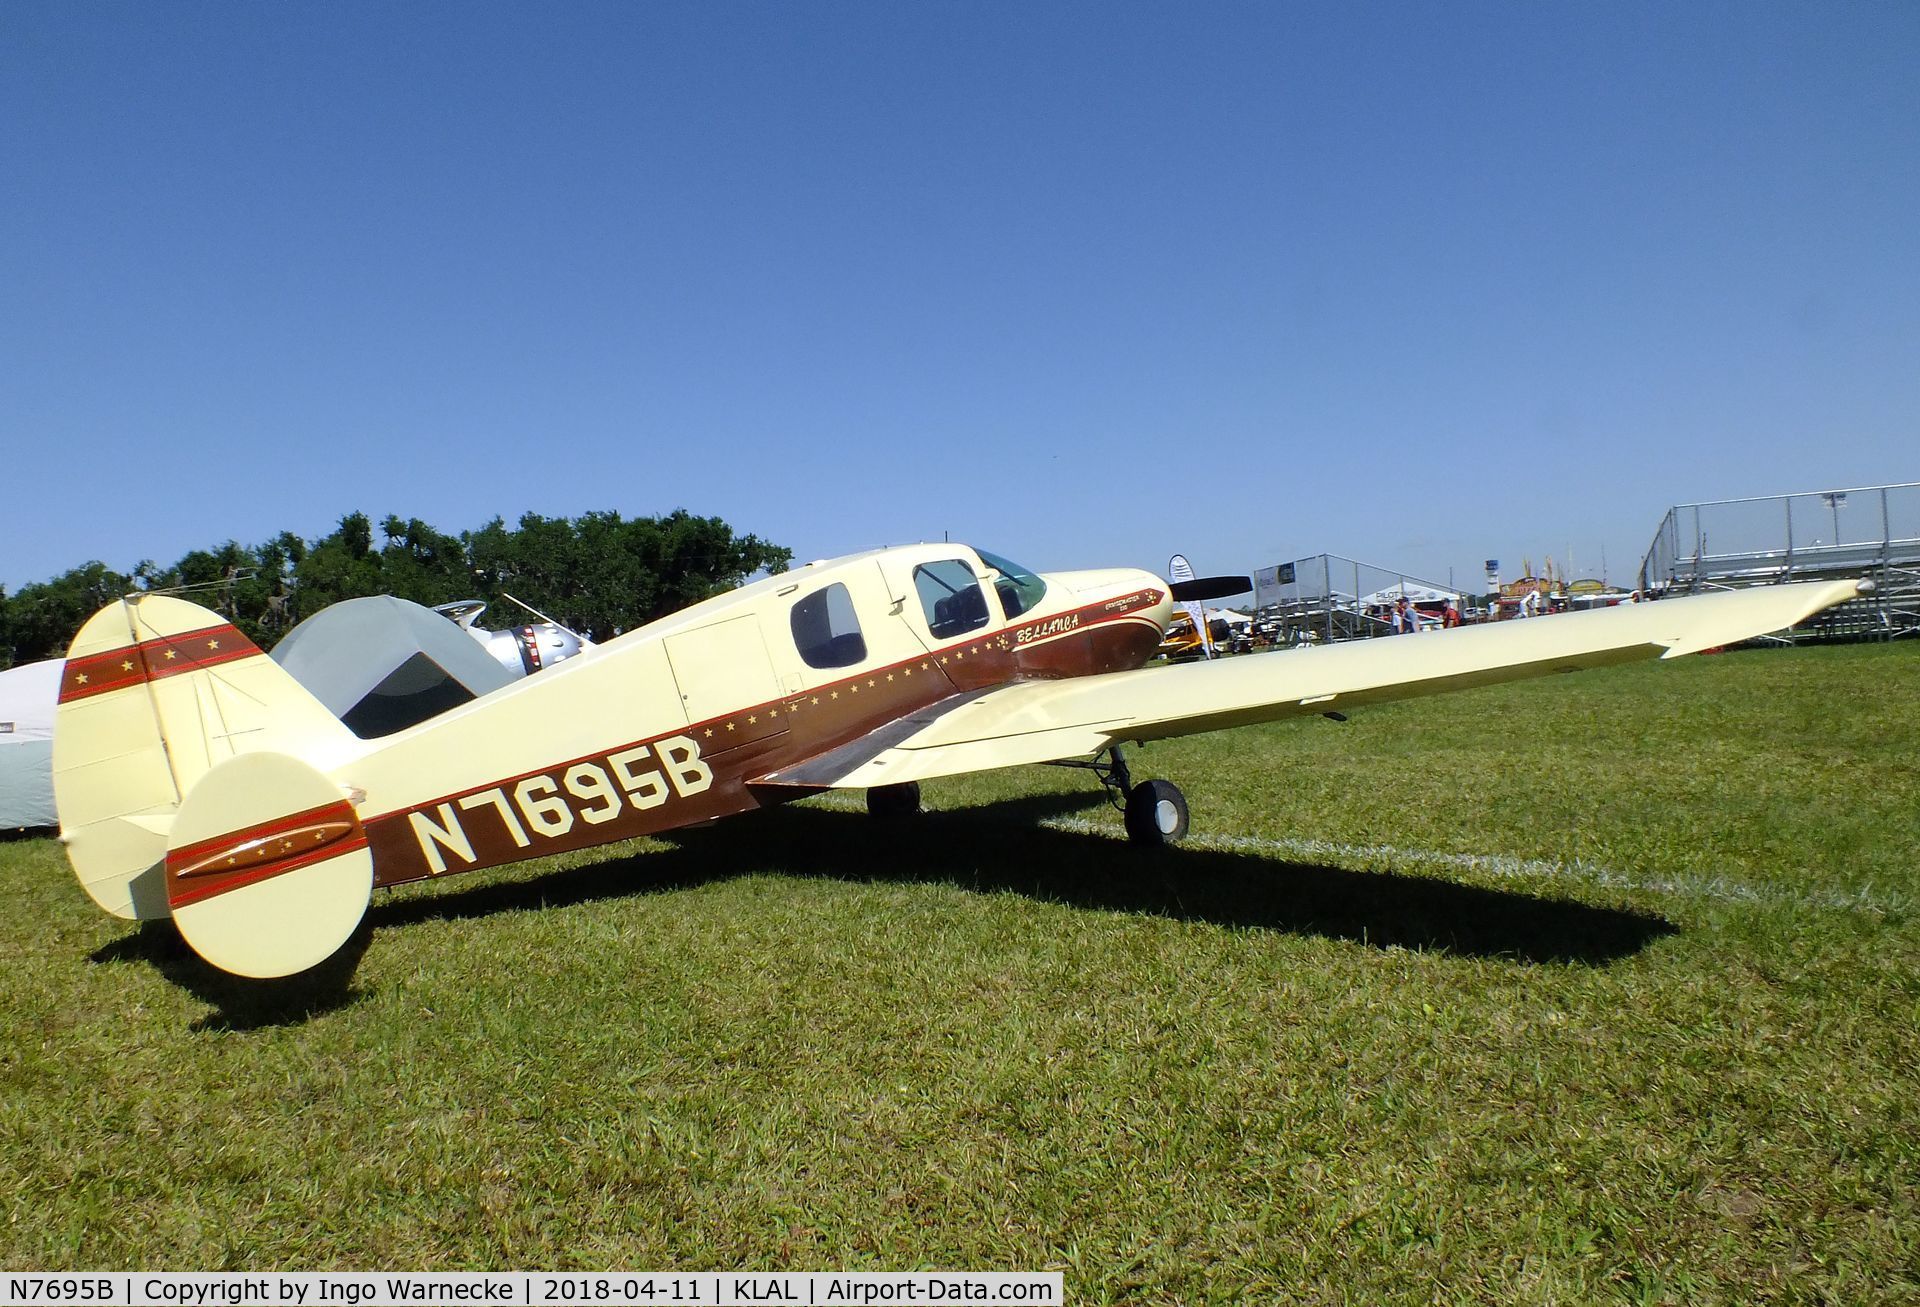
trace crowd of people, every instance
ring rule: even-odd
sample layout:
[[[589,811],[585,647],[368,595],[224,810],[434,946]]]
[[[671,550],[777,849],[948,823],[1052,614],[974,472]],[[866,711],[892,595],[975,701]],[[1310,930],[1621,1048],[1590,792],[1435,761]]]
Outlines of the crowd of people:
[[[1422,612],[1409,596],[1402,594],[1393,606],[1388,620],[1392,634],[1413,634],[1424,628],[1437,628],[1448,629],[1461,625],[1461,616],[1455,597],[1449,596],[1440,603],[1432,606],[1433,612]]]

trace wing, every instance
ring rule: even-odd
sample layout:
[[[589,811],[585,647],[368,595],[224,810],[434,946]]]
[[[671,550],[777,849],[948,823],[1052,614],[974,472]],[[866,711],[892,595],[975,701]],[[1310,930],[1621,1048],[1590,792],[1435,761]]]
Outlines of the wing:
[[[1697,652],[1779,630],[1870,589],[1870,583],[1846,581],[1762,587],[1399,638],[1378,638],[1330,646],[1060,680],[1019,682],[944,700],[840,748],[764,778],[762,783],[814,787],[870,787],[1014,765],[1090,756],[1117,742],[1159,739],[1555,673]]]

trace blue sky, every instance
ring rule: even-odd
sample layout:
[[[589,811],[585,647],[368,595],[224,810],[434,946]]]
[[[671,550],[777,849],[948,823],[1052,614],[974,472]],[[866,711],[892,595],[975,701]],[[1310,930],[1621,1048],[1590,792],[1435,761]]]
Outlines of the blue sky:
[[[1031,4],[85,5],[18,0],[0,8],[0,303],[1,583],[13,587],[97,557],[116,567],[288,528],[315,537],[355,507],[460,529],[524,512],[714,513],[810,558],[949,533],[1041,568],[1163,562],[1181,549],[1204,571],[1241,570],[1326,550],[1462,582],[1487,558],[1564,557],[1629,575],[1670,503],[1920,478],[1920,5],[1906,4],[1035,5]]]

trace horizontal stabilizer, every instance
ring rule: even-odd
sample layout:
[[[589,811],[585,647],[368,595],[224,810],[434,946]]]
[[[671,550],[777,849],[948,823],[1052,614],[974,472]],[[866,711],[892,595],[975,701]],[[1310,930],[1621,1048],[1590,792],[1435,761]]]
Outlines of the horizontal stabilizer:
[[[237,755],[214,768],[188,793],[166,843],[165,884],[173,918],[183,937],[206,961],[235,974],[262,979],[292,975],[319,964],[342,946],[360,923],[371,896],[373,872],[367,837],[356,810],[331,779],[298,759],[271,751]]]

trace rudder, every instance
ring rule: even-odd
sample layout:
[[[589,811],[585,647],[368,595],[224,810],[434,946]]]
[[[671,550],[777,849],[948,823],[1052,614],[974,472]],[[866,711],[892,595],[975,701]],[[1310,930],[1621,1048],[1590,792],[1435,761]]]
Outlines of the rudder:
[[[356,737],[289,675],[220,615],[170,596],[138,594],[101,609],[77,633],[64,666],[55,721],[53,760],[55,801],[66,851],[81,886],[100,907],[123,918],[155,919],[170,915],[163,868],[175,815],[184,796],[215,766],[241,754],[262,751],[286,752],[321,768],[337,761],[357,744]]]

